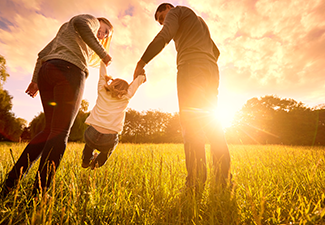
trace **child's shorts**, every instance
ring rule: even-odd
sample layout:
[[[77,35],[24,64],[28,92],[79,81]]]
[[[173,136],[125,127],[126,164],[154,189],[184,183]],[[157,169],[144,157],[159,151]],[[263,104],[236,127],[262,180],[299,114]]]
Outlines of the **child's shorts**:
[[[113,151],[115,147],[118,143],[118,134],[104,134],[97,131],[94,127],[90,126],[85,130],[84,134],[84,138],[87,145],[92,148],[102,152],[109,152]]]

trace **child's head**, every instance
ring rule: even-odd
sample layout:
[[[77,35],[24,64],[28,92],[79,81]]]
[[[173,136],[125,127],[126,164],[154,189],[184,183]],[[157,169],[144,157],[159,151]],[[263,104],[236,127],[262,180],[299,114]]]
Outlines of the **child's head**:
[[[121,79],[118,78],[114,79],[110,76],[107,76],[106,74],[105,78],[107,83],[106,82],[105,87],[106,91],[110,92],[111,96],[115,98],[121,99],[123,96],[123,95],[127,94],[127,93],[129,86],[129,85],[125,80]]]

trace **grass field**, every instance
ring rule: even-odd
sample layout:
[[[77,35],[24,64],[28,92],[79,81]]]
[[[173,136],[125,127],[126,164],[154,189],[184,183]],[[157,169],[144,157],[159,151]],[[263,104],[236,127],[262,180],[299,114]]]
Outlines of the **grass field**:
[[[119,144],[109,161],[102,167],[94,170],[81,168],[81,151],[84,145],[75,143],[69,143],[61,164],[57,172],[55,181],[45,197],[38,199],[28,198],[37,168],[36,164],[21,181],[18,189],[15,194],[0,200],[0,224],[183,224],[325,224],[325,152],[323,148],[259,145],[250,146],[244,145],[229,146],[232,162],[233,188],[222,190],[212,178],[210,171],[203,195],[199,198],[184,192],[186,172],[183,148],[181,144],[140,145],[130,144]],[[13,162],[9,149],[13,149],[13,154],[16,161],[26,144],[8,143],[1,143],[0,148],[0,182],[4,180],[6,173],[11,169]],[[207,151],[208,162],[211,162],[209,151]]]

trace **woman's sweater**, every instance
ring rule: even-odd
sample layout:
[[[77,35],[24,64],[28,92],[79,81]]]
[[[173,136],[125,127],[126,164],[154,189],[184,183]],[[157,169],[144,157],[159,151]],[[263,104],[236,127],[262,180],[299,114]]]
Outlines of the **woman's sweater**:
[[[91,56],[94,52],[102,59],[108,54],[97,38],[97,32],[100,26],[99,20],[91,15],[85,14],[74,16],[69,22],[63,24],[60,28],[55,38],[40,52],[39,51],[38,57],[34,71],[32,81],[37,83],[38,74],[43,62],[52,59],[61,59],[69,62],[79,67],[83,71],[85,71],[88,77],[88,63]]]

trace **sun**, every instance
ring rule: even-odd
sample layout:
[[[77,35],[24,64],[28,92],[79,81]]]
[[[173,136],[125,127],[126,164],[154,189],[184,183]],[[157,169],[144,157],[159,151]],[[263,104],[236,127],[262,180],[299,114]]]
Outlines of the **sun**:
[[[218,119],[223,129],[225,129],[231,127],[233,123],[234,119],[235,112],[231,111],[233,110],[225,109],[224,108],[222,109],[218,108],[215,113],[216,120],[217,119]]]
[[[231,127],[233,124],[236,113],[240,110],[244,103],[244,100],[239,98],[236,94],[227,92],[229,93],[224,94],[219,96],[218,106],[215,112],[215,115],[218,120],[223,128],[224,129]]]

